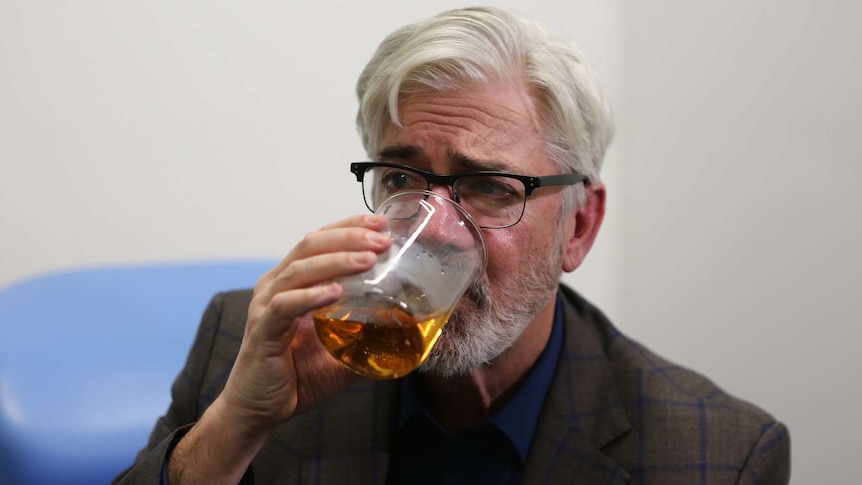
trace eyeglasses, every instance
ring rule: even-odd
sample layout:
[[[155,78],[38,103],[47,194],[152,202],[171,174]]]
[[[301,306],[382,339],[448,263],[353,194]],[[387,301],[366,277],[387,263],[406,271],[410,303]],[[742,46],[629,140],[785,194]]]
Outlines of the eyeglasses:
[[[453,200],[466,209],[480,227],[489,229],[506,228],[517,224],[522,218],[527,199],[536,188],[551,186],[564,186],[578,184],[588,179],[585,175],[575,173],[537,177],[489,171],[472,172],[460,174],[441,175],[403,165],[379,162],[355,162],[350,165],[351,171],[362,184],[365,204],[373,212],[387,198],[396,193],[409,190],[430,190],[432,185],[449,185]]]

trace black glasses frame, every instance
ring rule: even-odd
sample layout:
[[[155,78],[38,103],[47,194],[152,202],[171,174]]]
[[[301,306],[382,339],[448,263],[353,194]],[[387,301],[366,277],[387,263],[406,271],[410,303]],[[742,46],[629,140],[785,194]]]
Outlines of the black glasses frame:
[[[388,167],[415,173],[423,177],[427,184],[426,190],[430,190],[432,185],[445,185],[449,187],[455,201],[459,202],[458,195],[454,190],[454,185],[459,179],[467,177],[484,176],[505,177],[518,180],[523,183],[525,188],[524,207],[526,204],[526,200],[534,190],[541,187],[574,185],[589,180],[585,174],[574,173],[544,176],[539,177],[492,171],[479,171],[456,174],[437,174],[405,165],[385,162],[352,162],[349,170],[355,175],[358,182],[364,183],[364,176],[368,169],[379,167]],[[524,208],[522,207],[521,214],[515,222],[502,226],[479,226],[490,229],[511,227],[519,222],[523,216]],[[367,208],[372,211],[376,210],[369,205],[369,201],[364,200]],[[363,199],[365,199],[364,193],[363,189]]]

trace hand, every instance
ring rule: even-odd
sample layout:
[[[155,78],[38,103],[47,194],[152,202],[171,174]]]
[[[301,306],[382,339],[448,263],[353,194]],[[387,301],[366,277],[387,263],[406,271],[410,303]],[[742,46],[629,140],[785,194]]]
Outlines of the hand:
[[[298,413],[314,408],[344,389],[356,377],[328,354],[316,336],[310,314],[314,310],[337,301],[343,293],[341,286],[331,281],[343,276],[360,273],[372,267],[379,254],[391,247],[392,239],[379,233],[387,224],[386,217],[370,215],[350,218],[308,234],[277,266],[262,276],[256,285],[240,350],[224,389],[195,425],[177,444],[168,460],[169,482],[173,485],[197,484],[216,485],[233,485],[239,483],[252,460],[276,426]]]
[[[328,354],[316,335],[311,316],[313,310],[335,302],[342,296],[342,287],[332,281],[340,277],[362,272],[374,266],[378,255],[390,247],[392,239],[378,232],[386,227],[387,221],[383,216],[368,215],[349,218],[306,235],[277,266],[262,276],[256,285],[242,344],[234,367],[219,400],[221,415],[248,430],[266,433],[295,414],[315,408],[345,388],[356,376]]]

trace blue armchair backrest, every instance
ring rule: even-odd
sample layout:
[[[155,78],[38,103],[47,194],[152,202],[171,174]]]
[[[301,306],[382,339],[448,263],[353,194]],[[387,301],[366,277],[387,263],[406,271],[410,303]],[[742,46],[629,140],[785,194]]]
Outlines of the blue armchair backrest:
[[[145,445],[156,419],[164,413],[170,401],[170,385],[181,369],[205,307],[212,296],[220,291],[253,286],[260,275],[273,266],[273,262],[249,261],[131,266],[67,271],[38,277],[0,289],[0,485],[83,485],[106,484],[133,461],[135,454]]]

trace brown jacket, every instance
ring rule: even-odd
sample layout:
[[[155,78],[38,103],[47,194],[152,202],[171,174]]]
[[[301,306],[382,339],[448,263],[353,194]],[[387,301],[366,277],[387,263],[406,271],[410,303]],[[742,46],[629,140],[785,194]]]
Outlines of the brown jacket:
[[[618,332],[600,312],[568,288],[561,285],[566,323],[562,354],[534,436],[523,477],[524,484],[787,484],[790,472],[790,440],[787,428],[761,409],[730,396],[698,374],[670,363]],[[398,408],[399,386],[393,381],[361,380],[324,406],[284,423],[256,457],[243,483],[268,484],[384,484]],[[114,483],[158,485],[163,463],[171,447],[214,400],[225,384],[242,338],[251,291],[239,291],[217,295],[207,309],[186,365],[172,387],[173,401],[166,415],[158,420],[147,447],[138,455],[135,465],[118,478]]]

